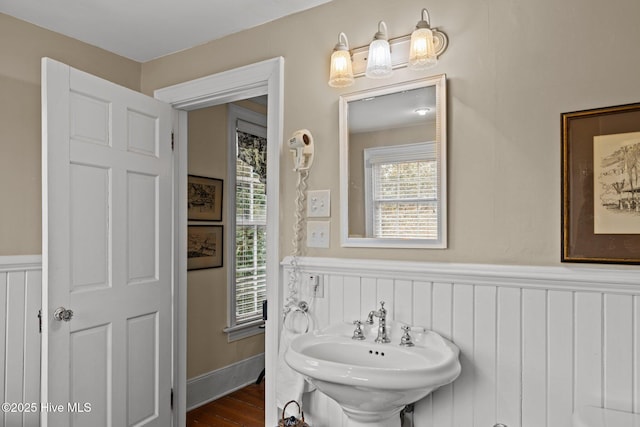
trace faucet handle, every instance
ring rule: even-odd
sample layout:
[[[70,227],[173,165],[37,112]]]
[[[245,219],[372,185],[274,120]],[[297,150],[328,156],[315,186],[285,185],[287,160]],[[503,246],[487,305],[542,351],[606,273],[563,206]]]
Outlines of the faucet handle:
[[[362,330],[362,323],[360,320],[356,320],[352,323],[357,326],[356,327],[353,334],[352,339],[357,340],[364,340],[365,338],[364,334]]]
[[[411,326],[407,325],[403,325],[405,326],[401,326],[401,328],[404,332],[403,336],[401,338],[400,342],[400,346],[409,347],[411,347],[415,345],[412,340],[412,338],[410,334],[409,333],[411,329]]]

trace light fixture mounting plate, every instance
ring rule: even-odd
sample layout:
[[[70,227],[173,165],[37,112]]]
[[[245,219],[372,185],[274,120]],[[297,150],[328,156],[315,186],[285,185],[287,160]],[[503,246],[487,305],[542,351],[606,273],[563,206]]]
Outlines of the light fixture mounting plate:
[[[411,41],[411,34],[395,38],[389,40],[391,51],[391,55],[392,69],[397,69],[407,67]],[[364,76],[366,70],[369,45],[354,48],[351,52],[352,54],[352,66],[354,78]],[[434,45],[436,56],[440,56],[446,49],[448,45],[448,40],[447,35],[435,29],[431,29],[434,40]]]

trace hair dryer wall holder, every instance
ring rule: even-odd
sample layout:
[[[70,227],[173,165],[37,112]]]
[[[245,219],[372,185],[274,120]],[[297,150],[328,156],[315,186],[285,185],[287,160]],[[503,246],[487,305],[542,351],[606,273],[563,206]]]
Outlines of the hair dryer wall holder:
[[[294,166],[293,171],[309,170],[313,163],[314,151],[314,142],[313,137],[308,129],[302,129],[295,132],[287,142],[289,149],[292,154]]]

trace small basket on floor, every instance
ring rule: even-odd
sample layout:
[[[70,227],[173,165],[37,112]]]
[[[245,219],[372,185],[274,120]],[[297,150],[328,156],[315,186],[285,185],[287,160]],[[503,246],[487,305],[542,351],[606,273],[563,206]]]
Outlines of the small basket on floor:
[[[304,414],[299,403],[295,400],[291,400],[284,406],[282,414],[282,418],[279,422],[278,427],[311,427],[304,421]],[[286,407],[293,403],[295,403],[298,407],[299,418],[293,416],[286,418]]]

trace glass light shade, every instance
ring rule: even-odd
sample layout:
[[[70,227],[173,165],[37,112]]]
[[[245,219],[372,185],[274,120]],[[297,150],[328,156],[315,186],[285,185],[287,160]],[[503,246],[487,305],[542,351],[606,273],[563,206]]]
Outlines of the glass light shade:
[[[365,73],[366,77],[373,78],[385,78],[391,76],[392,71],[392,67],[390,51],[390,46],[387,40],[381,39],[374,39],[369,46],[369,51],[367,59],[367,65]]]
[[[437,63],[437,58],[435,51],[432,31],[428,28],[418,28],[412,33],[411,40],[408,67],[412,69],[419,70],[426,69],[436,65]]]
[[[352,63],[350,53],[348,50],[336,50],[331,55],[330,78],[328,84],[332,87],[346,87],[352,85],[354,82],[354,78],[352,68]]]

